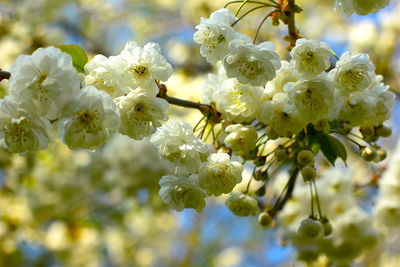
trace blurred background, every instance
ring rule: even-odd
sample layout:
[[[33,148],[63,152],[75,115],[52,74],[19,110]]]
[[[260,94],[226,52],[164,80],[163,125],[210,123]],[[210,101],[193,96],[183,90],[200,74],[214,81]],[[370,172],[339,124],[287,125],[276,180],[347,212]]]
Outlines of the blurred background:
[[[235,216],[223,205],[224,197],[210,199],[203,213],[187,210],[177,214],[160,201],[158,181],[171,167],[158,159],[157,151],[145,140],[137,141],[116,134],[103,148],[95,152],[73,151],[55,140],[46,150],[22,155],[11,154],[0,148],[0,266],[99,266],[103,267],[126,266],[249,266],[304,266],[296,258],[294,249],[287,243],[279,229],[264,230],[259,226],[256,218],[240,218]],[[61,44],[79,44],[90,54],[117,55],[128,41],[134,41],[142,45],[150,41],[160,43],[163,53],[174,68],[174,75],[167,83],[170,95],[198,102],[200,98],[202,85],[208,73],[215,71],[200,55],[198,45],[191,40],[201,17],[208,17],[210,13],[224,6],[228,1],[221,0],[0,0],[0,68],[8,71],[18,55],[31,53],[39,47]],[[345,51],[369,53],[377,68],[376,72],[383,75],[394,92],[400,92],[400,3],[395,0],[379,13],[362,17],[355,15],[348,18],[339,11],[333,11],[334,0],[296,0],[297,4],[305,10],[298,16],[297,24],[303,37],[326,41],[339,57]],[[400,233],[391,233],[391,237],[357,260],[356,266],[395,266],[400,258]],[[278,51],[283,59],[289,57],[282,37],[287,34],[285,24],[274,28],[268,20],[260,32],[259,41],[273,41],[278,47]],[[356,183],[363,184],[385,169],[387,161],[369,166],[362,172],[353,171],[363,163],[352,161],[348,170]],[[266,11],[262,8],[240,22],[238,30],[253,36]],[[355,197],[366,212],[370,212],[377,189],[373,184],[357,190]],[[396,105],[390,125],[394,128],[394,135],[381,144],[391,152],[398,139],[400,131],[400,106]],[[171,106],[169,110],[170,117],[188,120],[194,125],[201,116],[199,112]],[[0,82],[0,97],[7,94],[8,80]],[[327,266],[327,262],[321,261],[315,266]],[[231,5],[234,11],[238,5]]]

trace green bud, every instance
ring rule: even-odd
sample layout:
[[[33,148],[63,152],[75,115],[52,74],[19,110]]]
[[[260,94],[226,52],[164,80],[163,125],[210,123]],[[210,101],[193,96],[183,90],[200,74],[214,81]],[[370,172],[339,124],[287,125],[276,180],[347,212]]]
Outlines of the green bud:
[[[271,216],[267,212],[263,212],[259,214],[258,220],[261,226],[265,229],[271,228],[273,220]]]
[[[376,128],[376,134],[381,137],[388,137],[392,135],[392,129],[386,126],[382,125],[381,125]]]
[[[308,166],[306,166],[301,169],[301,172],[303,179],[304,182],[308,182],[314,180],[316,178],[317,174],[316,170],[312,167]]]
[[[266,192],[266,189],[264,185],[262,186],[258,189],[255,191],[255,194],[260,197],[264,196]]]
[[[375,135],[375,131],[374,127],[370,126],[361,126],[359,130],[362,135],[363,139],[370,138]]]
[[[282,161],[288,159],[289,155],[289,151],[285,148],[279,148],[275,153],[276,156],[279,161]]]
[[[361,156],[364,160],[369,161],[373,161],[376,156],[376,150],[374,148],[370,147],[365,147],[361,149]]]
[[[310,165],[314,164],[314,156],[312,152],[308,150],[301,150],[297,155],[297,161],[299,165],[303,166]]]
[[[299,227],[298,232],[299,234],[309,238],[316,238],[322,235],[323,231],[323,227],[321,223],[320,222],[316,220],[311,218],[307,218],[302,221]]]
[[[380,161],[384,161],[382,160],[386,159],[387,155],[386,151],[382,149],[378,149],[377,151],[377,155],[376,157],[378,162]]]
[[[322,221],[323,230],[324,234],[324,236],[328,236],[333,232],[333,228],[331,224],[327,218],[324,218]]]

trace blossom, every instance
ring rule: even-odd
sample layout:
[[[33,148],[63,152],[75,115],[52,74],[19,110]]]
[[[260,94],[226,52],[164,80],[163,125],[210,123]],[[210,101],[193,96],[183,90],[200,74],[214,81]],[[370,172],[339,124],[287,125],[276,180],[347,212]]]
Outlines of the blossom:
[[[161,126],[161,121],[165,121],[169,118],[165,113],[169,106],[167,101],[165,100],[151,95],[147,92],[141,89],[136,89],[125,96],[117,97],[114,101],[119,109],[121,117],[121,122],[119,132],[135,139],[141,139],[146,136],[149,136],[151,132],[151,127],[149,126],[157,127]]]
[[[284,86],[289,82],[296,82],[301,79],[301,73],[300,73],[295,69],[293,65],[286,61],[281,61],[281,68],[278,70],[275,78],[267,83],[265,88],[267,92],[273,96],[276,93],[283,93],[284,91]]]
[[[122,70],[121,84],[132,89],[140,88],[148,90],[155,96],[158,92],[158,88],[154,80],[166,81],[172,74],[172,66],[161,54],[161,50],[159,45],[155,43],[148,43],[143,47],[138,46],[135,42],[128,42],[125,47],[117,57],[120,61],[118,64],[120,65]]]
[[[242,39],[235,39],[229,43],[229,49],[227,54],[223,61],[224,66],[226,70],[226,75],[230,78],[236,78],[241,83],[256,86],[264,86],[266,83],[274,78],[276,74],[276,70],[280,68],[280,64],[279,55],[275,52],[276,46],[270,42],[266,42],[256,45]]]
[[[238,191],[235,191],[230,194],[228,198],[225,202],[225,204],[235,215],[243,217],[248,216],[252,216],[256,215],[259,211],[257,200]]]
[[[218,196],[224,193],[228,193],[232,191],[234,187],[237,183],[241,182],[242,176],[243,166],[238,162],[231,162],[228,154],[224,153],[212,153],[209,157],[207,162],[202,163],[199,169],[198,178],[198,182],[201,187],[206,191],[207,195],[213,195]]]
[[[226,127],[225,131],[229,133],[226,137],[224,142],[231,148],[232,148],[233,152],[237,155],[243,156],[247,154],[256,147],[257,135],[256,128],[252,125],[244,126],[240,124],[233,124]]]
[[[230,120],[234,120],[238,122],[253,120],[255,116],[258,109],[258,105],[260,102],[263,91],[261,87],[256,87],[248,85],[243,84],[239,82],[235,79],[226,79],[223,83],[219,89],[213,94],[212,98],[216,104],[217,110],[221,112],[224,116]]]
[[[121,72],[122,68],[120,67],[121,63],[118,57],[112,56],[108,58],[102,55],[97,55],[85,65],[85,86],[93,85],[98,89],[104,91],[114,98],[125,94],[129,92],[129,88],[122,86],[120,81],[122,73]]]
[[[206,160],[212,149],[211,145],[207,144],[193,134],[193,129],[188,123],[184,122],[171,121],[170,124],[165,124],[158,128],[156,132],[151,136],[150,140],[159,150],[160,156],[178,165],[178,171],[184,173],[196,173],[201,163]]]
[[[288,99],[303,117],[305,121],[312,122],[316,122],[320,120],[325,118],[332,110],[334,106],[334,96],[333,87],[330,81],[322,78],[315,78],[317,79],[305,80],[300,80],[295,83],[288,83],[285,88],[288,94]]]
[[[329,68],[330,64],[330,56],[331,54],[329,46],[324,42],[321,42],[316,40],[298,39],[295,46],[290,53],[292,60],[292,64],[294,64],[296,70],[301,73],[317,75]]]
[[[206,58],[209,63],[214,64],[218,61],[223,59],[227,53],[228,47],[229,42],[236,38],[238,34],[233,29],[230,25],[236,21],[236,19],[228,9],[219,9],[211,14],[210,18],[201,18],[201,23],[196,26],[197,32],[195,32],[193,39],[196,43],[201,44],[200,51],[201,55]]]
[[[329,75],[333,81],[336,87],[342,94],[346,95],[351,92],[363,90],[370,86],[373,81],[374,77],[374,73],[375,68],[371,61],[369,60],[369,56],[366,54],[360,54],[352,56],[350,52],[345,52],[341,57],[337,63],[334,69],[330,71]]]
[[[359,15],[366,15],[370,13],[375,13],[387,6],[390,2],[390,0],[336,0],[335,4],[335,8],[340,8],[349,16],[354,12],[358,14]]]
[[[76,96],[76,98],[72,100],[63,107],[61,113],[62,119],[58,122],[59,134],[60,138],[72,149],[80,149],[80,148],[92,150],[97,148],[104,144],[111,133],[118,130],[120,120],[118,110],[111,98],[107,93],[99,90],[92,86],[88,86],[79,92]]]
[[[6,148],[12,152],[19,153],[30,151],[33,151],[46,148],[49,141],[49,137],[47,133],[47,128],[49,127],[49,123],[37,116],[37,113],[33,104],[29,101],[21,102],[11,96],[7,96],[0,100],[0,145]]]
[[[168,176],[163,176],[159,183],[161,187],[159,194],[163,202],[168,203],[174,210],[181,211],[185,208],[190,208],[194,209],[199,212],[204,208],[206,204],[204,199],[206,196],[205,192],[196,184],[197,175],[193,175],[187,178],[185,177],[179,177],[172,175],[166,175]]]
[[[58,115],[59,107],[69,101],[73,95],[77,93],[80,87],[80,81],[79,76],[72,64],[71,56],[54,47],[38,48],[31,56],[23,55],[19,56],[11,69],[10,90],[10,94],[22,101],[27,100],[31,100],[37,109],[37,115],[41,116],[45,116],[49,119],[56,119]]]
[[[269,97],[267,93],[264,97],[266,99],[259,108],[257,119],[267,125],[266,133],[270,138],[274,139],[280,137],[291,137],[292,135],[297,133],[307,125],[306,121],[304,120],[302,116],[294,106],[290,104],[287,98],[287,95],[283,93],[279,93],[274,95],[272,99],[268,99]]]

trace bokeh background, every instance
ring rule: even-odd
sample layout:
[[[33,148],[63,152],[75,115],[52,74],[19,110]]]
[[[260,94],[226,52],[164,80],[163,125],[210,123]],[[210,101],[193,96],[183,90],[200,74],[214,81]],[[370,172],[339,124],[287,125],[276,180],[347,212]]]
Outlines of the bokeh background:
[[[0,266],[99,266],[103,267],[126,266],[249,266],[303,266],[296,258],[294,249],[287,243],[279,229],[263,230],[258,224],[256,218],[240,218],[235,216],[223,205],[224,197],[211,199],[202,213],[188,210],[178,213],[171,210],[161,202],[158,196],[158,179],[169,171],[170,166],[158,159],[157,151],[146,141],[136,141],[120,136],[115,136],[102,148],[95,152],[71,151],[62,144],[54,141],[47,150],[21,155],[12,154],[0,148]],[[208,73],[215,71],[200,55],[198,46],[191,39],[200,19],[226,4],[224,0],[0,0],[0,68],[8,71],[18,55],[31,53],[39,47],[61,44],[78,44],[91,55],[102,54],[107,56],[118,54],[128,40],[143,44],[150,41],[160,43],[164,54],[174,67],[174,75],[167,83],[170,95],[199,102],[203,82]],[[396,0],[378,13],[362,17],[354,15],[349,18],[338,11],[333,11],[334,0],[296,0],[297,4],[305,10],[297,18],[298,27],[304,37],[326,41],[339,56],[346,51],[369,53],[377,68],[376,73],[384,75],[386,84],[396,93],[400,92],[400,3]],[[382,243],[357,261],[356,266],[396,266],[400,259],[400,234],[395,232]],[[259,36],[259,41],[271,41],[275,43],[282,58],[287,58],[286,44],[282,39],[286,32],[286,26],[272,27],[268,19]],[[349,163],[355,183],[363,184],[368,182],[371,176],[384,170],[388,161],[367,167],[365,172],[354,171],[362,164],[355,161]],[[355,195],[363,209],[370,212],[377,190],[376,186],[370,185],[357,190]],[[238,30],[253,36],[264,14],[262,8],[240,22]],[[394,135],[383,143],[390,153],[398,139],[400,131],[400,106],[396,105],[390,125],[394,128]],[[170,117],[187,120],[193,124],[201,117],[199,112],[171,106],[169,112]],[[8,81],[1,81],[0,96],[7,95]],[[326,262],[322,261],[315,266],[326,266]]]

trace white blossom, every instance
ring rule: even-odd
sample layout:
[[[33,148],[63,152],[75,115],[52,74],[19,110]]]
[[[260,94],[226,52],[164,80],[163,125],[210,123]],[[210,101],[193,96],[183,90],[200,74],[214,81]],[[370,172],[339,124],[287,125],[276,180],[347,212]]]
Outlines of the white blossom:
[[[97,149],[106,142],[110,134],[118,130],[120,120],[118,110],[112,100],[111,96],[104,92],[99,90],[92,86],[88,86],[80,91],[76,96],[76,98],[72,100],[63,107],[61,113],[62,119],[58,122],[59,134],[60,138],[72,149],[80,149],[80,148],[92,150]]]
[[[154,80],[166,81],[172,74],[173,68],[161,54],[161,50],[159,45],[155,43],[148,43],[143,47],[138,46],[135,42],[128,42],[125,47],[117,57],[119,58],[120,62],[118,63],[122,69],[121,85],[134,89],[141,87],[156,95],[158,92],[158,88]]]
[[[77,93],[80,87],[80,81],[79,76],[72,64],[71,56],[54,47],[38,48],[31,56],[23,55],[19,56],[11,69],[10,90],[10,95],[14,96],[21,101],[28,100],[32,101],[36,107],[39,116],[45,116],[49,119],[56,119],[61,106],[71,99],[73,95]]]
[[[192,173],[196,173],[201,163],[206,160],[212,149],[211,145],[207,144],[193,134],[193,129],[188,123],[184,122],[171,121],[169,124],[165,124],[158,128],[156,132],[151,136],[150,140],[159,150],[160,156],[178,165],[178,171],[183,173],[187,172]]]
[[[370,86],[373,81],[375,75],[374,74],[375,67],[370,60],[368,54],[360,54],[352,56],[350,52],[347,52],[342,55],[340,59],[337,63],[335,68],[330,71],[329,75],[333,81],[336,87],[342,94],[346,95],[351,92],[363,90]]]
[[[225,131],[229,133],[226,137],[224,141],[233,151],[236,155],[243,156],[247,154],[256,147],[257,135],[256,128],[252,125],[246,125],[246,126],[239,124],[233,124],[226,127]]]
[[[209,157],[207,162],[202,163],[199,169],[198,178],[198,182],[201,187],[206,191],[207,195],[213,195],[218,196],[222,194],[231,192],[237,183],[238,184],[242,179],[242,175],[243,167],[241,163],[237,162],[231,162],[228,154],[224,153],[212,153]]]
[[[201,44],[200,51],[201,55],[206,58],[209,63],[214,64],[218,61],[223,59],[227,53],[228,47],[228,43],[239,36],[230,25],[236,21],[236,19],[228,9],[219,9],[211,14],[210,18],[201,18],[201,23],[196,26],[197,32],[195,32],[193,39],[196,43]]]
[[[243,84],[239,82],[235,79],[226,79],[223,83],[219,89],[213,94],[212,98],[216,104],[217,110],[223,114],[227,119],[232,120],[239,122],[247,121],[251,121],[256,115],[263,91],[261,87],[256,87],[248,85]]]
[[[294,106],[290,104],[287,98],[287,95],[283,93],[279,93],[274,95],[272,99],[267,92],[264,96],[264,100],[265,100],[259,108],[257,119],[267,125],[266,133],[269,137],[274,139],[280,137],[290,137],[298,132],[307,125],[307,123],[302,116]]]
[[[317,79],[305,80],[300,80],[295,83],[290,83],[286,84],[285,89],[288,94],[289,102],[297,109],[299,114],[307,121],[313,123],[325,118],[332,110],[334,106],[334,95],[332,83],[330,81],[323,78],[315,78]]]
[[[104,91],[114,98],[121,96],[129,92],[129,88],[121,85],[121,81],[122,72],[121,63],[118,57],[112,56],[108,58],[102,55],[97,55],[85,65],[85,70],[86,74],[85,79],[85,86],[93,85],[98,89]]]
[[[28,101],[21,102],[11,96],[7,96],[0,100],[0,145],[6,148],[12,152],[19,153],[30,151],[33,151],[46,148],[49,141],[49,137],[47,133],[47,128],[49,127],[49,123],[37,116],[37,113],[32,102]]]
[[[316,75],[321,73],[330,67],[330,58],[331,54],[329,46],[325,42],[321,42],[316,40],[298,39],[295,46],[290,53],[292,59],[291,63],[295,65],[296,70],[302,73]]]
[[[199,212],[204,208],[206,204],[204,199],[206,195],[203,189],[197,185],[197,175],[192,175],[188,178],[184,177],[179,177],[172,175],[166,175],[168,176],[163,176],[159,183],[161,187],[159,194],[163,202],[167,203],[169,205],[174,209],[178,211],[181,211],[186,208],[190,208],[194,209]]]
[[[236,78],[241,83],[256,86],[264,86],[266,83],[274,78],[276,74],[276,70],[280,68],[280,62],[279,55],[275,52],[276,46],[270,42],[265,42],[256,45],[248,41],[241,39],[235,39],[229,43],[229,50],[227,56],[224,58],[223,63],[226,70],[227,77],[232,78]]]
[[[257,200],[254,198],[246,195],[241,192],[237,191],[235,191],[230,194],[228,198],[225,202],[225,204],[235,215],[243,217],[248,216],[252,216],[256,215],[259,211]]]
[[[135,139],[142,139],[142,138],[150,135],[151,131],[151,126],[156,127],[161,126],[161,121],[165,121],[169,118],[165,113],[169,106],[167,101],[165,100],[151,95],[147,92],[139,88],[124,96],[119,97],[114,100],[119,110],[121,118],[121,122],[119,132]]]

